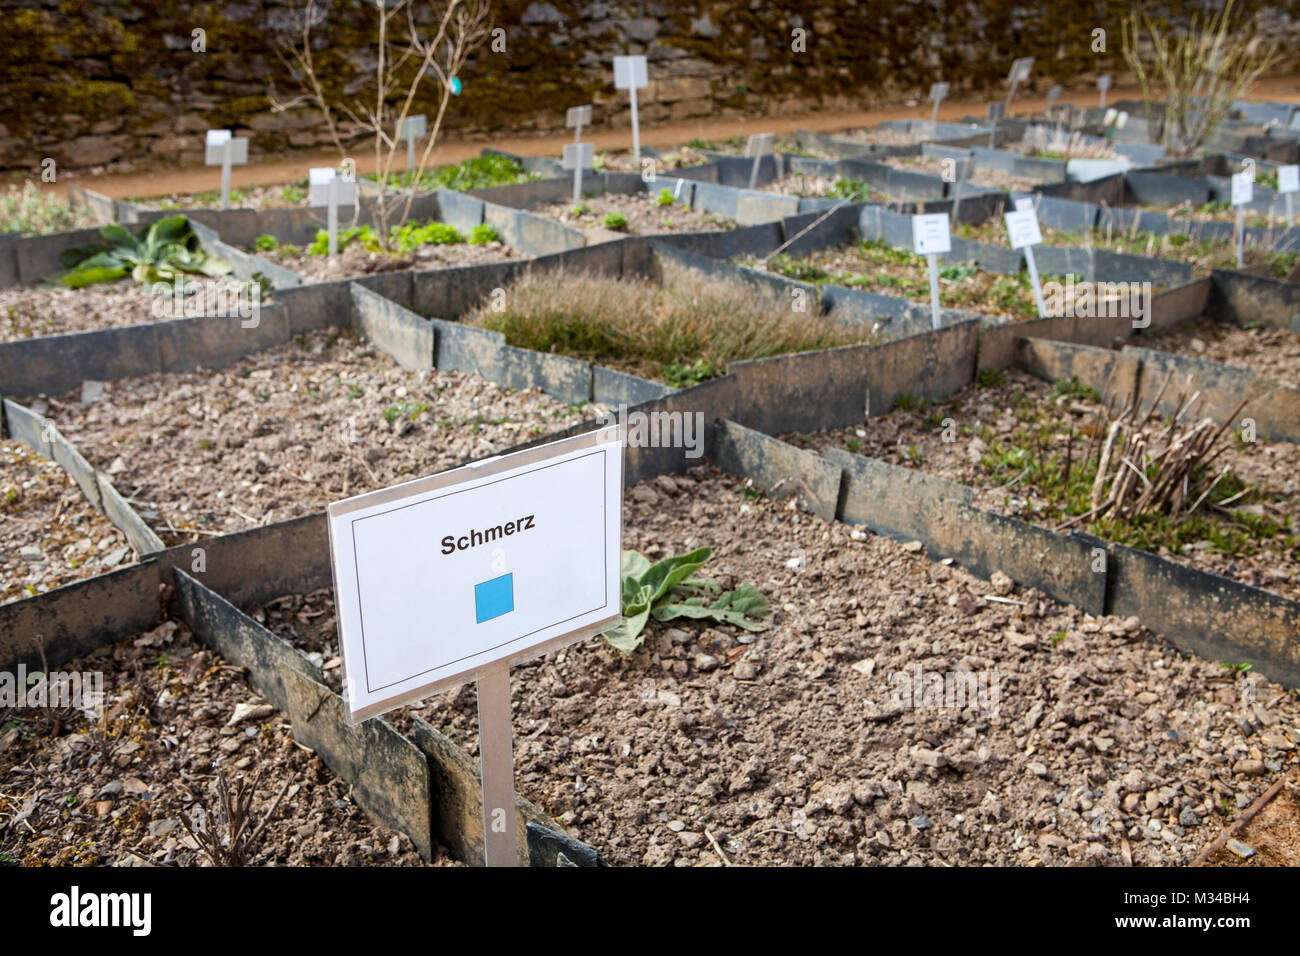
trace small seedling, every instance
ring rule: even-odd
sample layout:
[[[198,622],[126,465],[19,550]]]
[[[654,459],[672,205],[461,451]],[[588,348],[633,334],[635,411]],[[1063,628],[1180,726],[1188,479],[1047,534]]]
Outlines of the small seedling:
[[[616,212],[611,212],[606,214],[603,220],[603,224],[606,229],[617,231],[625,230],[628,224],[626,217],[622,213]]]

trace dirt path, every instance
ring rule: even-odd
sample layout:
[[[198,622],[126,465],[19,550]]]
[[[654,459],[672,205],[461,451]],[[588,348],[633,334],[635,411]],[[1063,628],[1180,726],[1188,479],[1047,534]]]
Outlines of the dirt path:
[[[801,128],[820,131],[869,126],[889,120],[928,118],[928,104],[911,106],[901,105],[861,110],[829,110],[763,117],[703,118],[642,128],[642,144],[658,148],[680,144],[697,137],[717,141],[760,131],[787,134]],[[219,171],[211,167],[168,167],[95,177],[81,177],[78,182],[111,197],[154,196],[214,189],[219,185]],[[457,162],[478,154],[486,143],[504,151],[533,156],[559,156],[565,143],[572,139],[566,134],[526,137],[480,138],[446,142],[433,151],[432,162],[439,165]],[[297,181],[305,177],[310,167],[333,164],[338,158],[330,151],[283,156],[232,170],[232,185],[240,187]],[[1300,103],[1300,76],[1271,77],[1256,84],[1250,91],[1251,98]],[[957,121],[967,115],[983,115],[987,103],[1002,95],[993,93],[946,101],[938,113],[941,121]],[[630,144],[630,131],[624,128],[591,130],[586,137],[598,149],[627,149]],[[1043,112],[1046,107],[1045,95],[1019,96],[1015,102],[1011,114],[1025,116]],[[1090,86],[1066,91],[1060,101],[1087,107],[1097,102],[1097,92]],[[1108,95],[1111,102],[1140,97],[1137,86],[1113,87]],[[358,147],[356,157],[361,174],[374,171],[374,157]]]

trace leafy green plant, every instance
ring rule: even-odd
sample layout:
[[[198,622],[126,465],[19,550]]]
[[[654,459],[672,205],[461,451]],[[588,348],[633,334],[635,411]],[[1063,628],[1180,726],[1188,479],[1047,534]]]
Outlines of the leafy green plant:
[[[663,188],[655,200],[658,206],[671,206],[674,201],[672,193],[668,188]]]
[[[285,201],[292,204],[298,204],[304,201],[308,195],[308,184],[305,180],[299,183],[287,185],[282,188],[282,196]]]
[[[661,622],[683,617],[732,624],[750,631],[764,631],[773,618],[765,596],[753,584],[745,583],[735,590],[724,592],[717,583],[691,576],[713,556],[711,547],[702,547],[684,555],[665,559],[653,564],[637,551],[623,551],[621,561],[622,595],[622,621],[603,634],[611,645],[628,654],[644,641],[643,631],[651,617]],[[711,603],[706,604],[707,598],[717,595]]]
[[[339,231],[337,239],[338,249],[341,252],[354,241],[361,243],[363,247],[369,251],[379,251],[381,247],[379,241],[378,236],[369,225],[344,228]],[[323,256],[328,254],[328,234],[327,230],[322,229],[317,231],[314,241],[308,246],[306,251],[310,255]]]
[[[74,288],[121,279],[129,274],[139,283],[168,282],[186,274],[198,274],[216,277],[228,275],[234,270],[229,263],[204,251],[184,214],[157,220],[145,226],[135,235],[119,224],[103,225],[99,231],[104,243],[66,250],[60,257],[66,270],[51,277],[51,281]]]
[[[500,242],[500,235],[497,229],[493,226],[485,222],[474,227],[468,241],[472,245],[484,245],[493,242]]]
[[[715,363],[704,358],[699,358],[693,363],[669,363],[664,370],[665,383],[674,388],[688,388],[723,374],[724,370]]]
[[[614,212],[607,213],[603,220],[603,224],[606,229],[620,231],[626,229],[628,223],[626,217],[622,213]]]
[[[458,244],[465,241],[463,235],[453,226],[447,223],[431,220],[424,224],[409,222],[393,227],[390,232],[390,248],[398,252],[407,253],[425,245],[439,245]]]
[[[26,182],[22,189],[13,189],[0,194],[0,233],[11,232],[29,235],[42,235],[74,228],[78,223],[78,214],[61,197],[40,191],[32,182]]]
[[[255,250],[261,252],[272,252],[276,250],[279,244],[277,239],[273,236],[268,234],[264,234],[257,237],[254,244]]]
[[[580,217],[588,213],[591,209],[586,201],[581,201],[573,206],[571,212],[574,217]]]
[[[693,138],[686,144],[687,148],[695,150],[705,150],[712,151],[717,149],[717,145],[715,142],[699,138]]]

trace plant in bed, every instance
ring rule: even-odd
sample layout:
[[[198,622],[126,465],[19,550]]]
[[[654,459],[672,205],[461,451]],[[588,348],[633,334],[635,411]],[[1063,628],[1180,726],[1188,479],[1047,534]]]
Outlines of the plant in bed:
[[[622,581],[621,599],[622,621],[603,634],[611,645],[628,654],[644,641],[644,629],[651,617],[661,622],[682,618],[700,619],[730,624],[755,632],[766,630],[773,616],[765,596],[752,584],[744,583],[734,590],[724,591],[717,583],[693,576],[712,556],[711,547],[702,547],[687,554],[668,558],[653,564],[637,551],[623,551],[620,570]]]
[[[187,274],[217,277],[230,275],[233,269],[229,262],[204,251],[184,215],[157,219],[134,235],[123,226],[115,224],[102,226],[99,233],[105,242],[67,250],[60,256],[66,269],[47,280],[74,289],[101,282],[113,282],[130,274],[139,283],[172,282]]]
[[[682,278],[665,287],[645,280],[616,280],[577,272],[527,273],[509,286],[503,299],[487,300],[465,318],[465,323],[502,332],[510,345],[600,362],[622,370],[658,378],[722,374],[729,362],[876,341],[868,325],[842,323],[838,315],[792,311],[790,299],[773,291],[696,276]]]
[[[75,210],[65,201],[59,197],[40,190],[29,181],[20,189],[13,189],[0,194],[0,233],[18,233],[24,235],[43,235],[75,228],[86,223],[88,217],[81,210]]]

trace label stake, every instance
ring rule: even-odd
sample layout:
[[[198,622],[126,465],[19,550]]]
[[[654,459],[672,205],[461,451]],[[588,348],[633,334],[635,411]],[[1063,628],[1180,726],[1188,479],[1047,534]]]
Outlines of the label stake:
[[[513,754],[509,670],[508,663],[503,662],[478,671],[477,683],[480,736],[480,759],[482,783],[485,863],[491,867],[515,867],[518,861],[515,803],[513,779]]]

